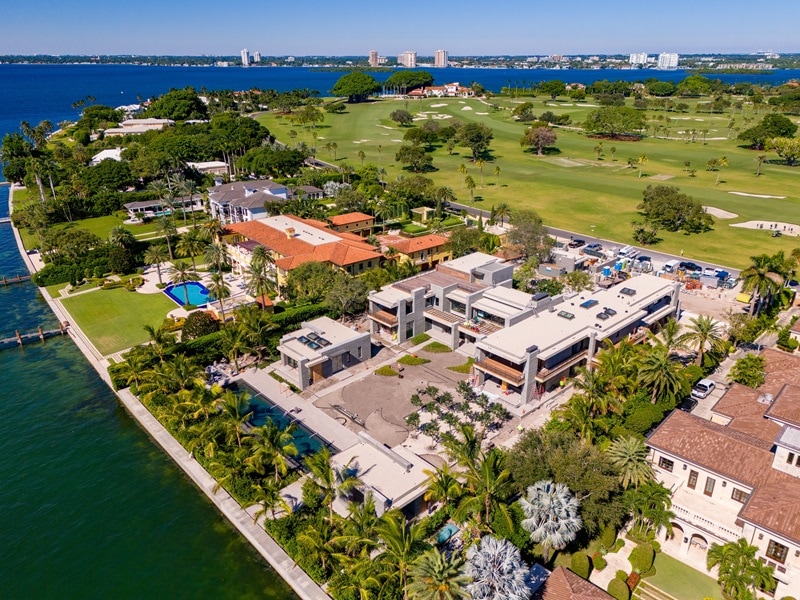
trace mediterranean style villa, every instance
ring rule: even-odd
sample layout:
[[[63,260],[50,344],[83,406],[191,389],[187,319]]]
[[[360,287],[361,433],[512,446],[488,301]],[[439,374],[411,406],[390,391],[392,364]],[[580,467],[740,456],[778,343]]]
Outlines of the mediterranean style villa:
[[[800,358],[771,348],[762,351],[766,362],[766,382],[756,390],[734,383],[712,408],[711,420],[675,410],[648,438],[653,465],[658,480],[672,490],[673,533],[668,539],[662,531],[663,550],[701,570],[705,570],[707,550],[712,543],[722,544],[743,538],[759,548],[759,560],[774,567],[774,575],[778,583],[774,597],[800,596]]]

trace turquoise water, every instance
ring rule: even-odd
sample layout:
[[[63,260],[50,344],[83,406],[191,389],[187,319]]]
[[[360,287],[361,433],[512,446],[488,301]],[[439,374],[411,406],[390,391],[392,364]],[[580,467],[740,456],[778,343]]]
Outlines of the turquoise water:
[[[104,599],[175,598],[285,599],[297,597],[129,416],[69,339],[53,338],[46,342],[0,351],[0,478],[3,488],[0,504],[0,597],[13,599],[92,598]],[[24,331],[57,326],[57,321],[32,283],[0,287],[0,339]],[[26,272],[8,224],[0,224],[0,275]],[[7,188],[0,186],[0,216],[7,215]]]
[[[448,523],[438,532],[437,537],[437,543],[442,544],[446,542],[457,533],[458,533],[459,529],[456,525],[452,523]]]
[[[188,292],[188,303],[197,306],[205,305],[209,300],[209,291],[202,283],[196,282],[187,282],[182,284],[172,285],[165,289],[164,293],[180,306],[183,306],[186,302]]]

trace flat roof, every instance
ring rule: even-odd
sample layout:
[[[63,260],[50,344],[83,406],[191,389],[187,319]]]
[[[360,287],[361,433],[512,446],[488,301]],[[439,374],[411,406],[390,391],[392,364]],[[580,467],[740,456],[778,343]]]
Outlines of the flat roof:
[[[779,433],[775,442],[776,444],[795,450],[796,452],[800,452],[800,430],[790,426],[784,425]]]
[[[500,258],[487,254],[479,252],[475,252],[446,262],[444,266],[451,269],[459,271],[466,274],[471,274],[474,269],[480,267],[484,267],[490,263],[503,262]]]
[[[529,348],[535,345],[540,349],[539,358],[546,359],[587,336],[589,331],[595,331],[601,340],[623,327],[642,319],[646,313],[641,309],[673,291],[673,282],[647,275],[641,275],[609,289],[578,294],[555,307],[556,311],[539,313],[512,326],[494,333],[478,343],[479,347],[518,363],[525,361]],[[588,300],[596,300],[589,307],[581,307]],[[598,318],[598,314],[604,312],[605,318]],[[625,289],[634,293],[624,294]]]
[[[362,432],[358,435],[361,441],[357,444],[340,452],[332,457],[332,462],[341,467],[346,466],[357,471],[359,479],[367,486],[391,502],[391,508],[402,508],[424,493],[428,479],[425,470],[434,471],[434,466],[403,446],[396,446],[390,449],[383,446],[378,442]]]
[[[508,287],[503,287],[499,286],[487,290],[484,294],[484,298],[489,298],[520,309],[527,308],[532,299],[532,295],[525,292]]]
[[[337,322],[327,317],[320,317],[311,321],[303,323],[301,328],[283,336],[277,349],[296,355],[307,358],[313,361],[328,356],[328,351],[350,341],[369,336],[368,332],[361,333]]]
[[[412,298],[411,294],[401,290],[393,286],[389,286],[371,295],[370,294],[369,298],[383,305],[390,307],[397,303],[399,301],[405,299],[407,300]]]
[[[290,229],[295,230],[291,238],[298,239],[314,246],[341,241],[341,237],[335,234],[313,226],[302,221],[282,215],[278,215],[257,220],[258,221],[276,230],[285,232]]]
[[[472,304],[472,308],[488,312],[494,315],[504,317],[510,317],[519,313],[520,309],[484,296]]]

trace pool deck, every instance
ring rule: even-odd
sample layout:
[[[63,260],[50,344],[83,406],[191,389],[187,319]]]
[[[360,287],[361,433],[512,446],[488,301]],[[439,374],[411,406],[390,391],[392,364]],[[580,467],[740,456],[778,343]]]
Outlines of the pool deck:
[[[259,370],[252,368],[247,370],[235,379],[242,381],[268,398],[271,402],[287,412],[294,410],[293,416],[306,428],[318,434],[324,441],[328,442],[340,451],[359,443],[358,436],[307,400],[292,392],[268,374],[274,369],[269,368]]]

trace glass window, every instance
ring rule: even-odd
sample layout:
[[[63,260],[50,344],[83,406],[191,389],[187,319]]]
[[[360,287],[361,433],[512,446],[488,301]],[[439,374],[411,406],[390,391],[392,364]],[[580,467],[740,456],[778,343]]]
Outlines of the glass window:
[[[767,557],[778,562],[783,563],[785,562],[788,552],[788,547],[785,546],[773,540],[770,540],[766,554]]]
[[[704,494],[708,496],[712,496],[715,484],[715,479],[711,478],[712,477],[707,477],[705,485]]]
[[[360,345],[357,349],[357,355],[358,359],[362,359],[362,348]]]
[[[672,473],[674,466],[674,462],[664,457],[659,457],[659,467],[668,471]]]
[[[744,503],[748,500],[749,494],[735,487],[732,492],[732,499],[738,502]]]
[[[791,464],[793,463],[795,458],[795,454],[790,452],[788,455],[787,460],[787,464]]]
[[[689,474],[689,476],[687,486],[691,489],[695,489],[697,484],[698,476],[699,475],[697,471],[691,470]]]

